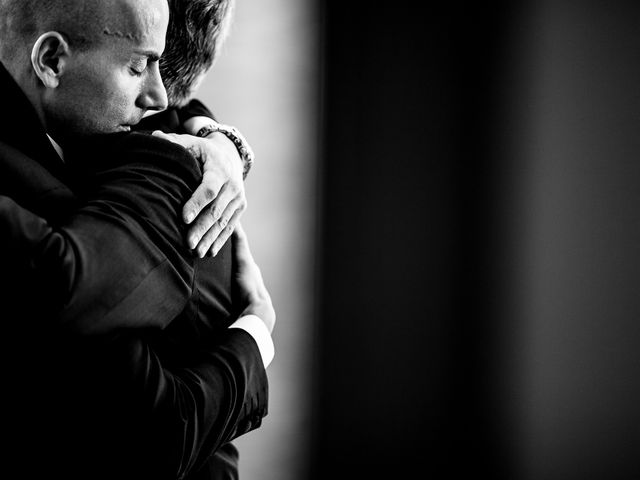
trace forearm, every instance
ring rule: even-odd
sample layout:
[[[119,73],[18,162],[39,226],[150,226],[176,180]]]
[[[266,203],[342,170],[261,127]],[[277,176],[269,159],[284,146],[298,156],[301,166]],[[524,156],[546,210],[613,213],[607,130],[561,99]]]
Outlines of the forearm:
[[[139,415],[148,422],[149,429],[141,442],[150,442],[154,451],[161,452],[157,456],[169,472],[175,472],[177,476],[197,471],[221,445],[259,426],[267,411],[268,390],[266,374],[256,345],[247,333],[233,329],[208,351],[198,352],[188,360],[189,365],[180,364],[167,367],[160,359],[151,339],[151,343],[132,337],[121,339],[121,358],[128,359],[128,364],[124,365],[122,375],[132,377],[131,406],[142,400],[143,411]]]
[[[237,480],[239,477],[238,464],[239,456],[238,451],[233,443],[225,443],[213,453],[204,466],[196,472],[192,471],[187,478],[190,480]]]
[[[184,246],[178,214],[182,198],[190,192],[199,174],[197,166],[184,150],[172,144],[147,136],[108,136],[93,144],[102,154],[89,162],[89,171],[83,172],[82,199],[55,225],[4,198],[2,219],[3,239],[7,244],[2,251],[8,256],[25,287],[34,284],[42,285],[41,291],[64,326],[74,332],[82,334],[104,333],[122,327],[165,327],[183,308],[191,291],[193,271],[191,255]]]
[[[0,237],[3,243],[1,251],[4,256],[4,275],[23,284],[24,288],[32,288],[38,295],[37,301],[49,304],[52,318],[57,317],[62,327],[79,334],[99,334],[122,327],[163,327],[181,310],[189,288],[161,253],[141,241],[114,221],[106,221],[97,214],[78,212],[62,226],[54,226],[42,218],[21,207],[10,198],[0,196]],[[143,310],[138,305],[146,305]]]

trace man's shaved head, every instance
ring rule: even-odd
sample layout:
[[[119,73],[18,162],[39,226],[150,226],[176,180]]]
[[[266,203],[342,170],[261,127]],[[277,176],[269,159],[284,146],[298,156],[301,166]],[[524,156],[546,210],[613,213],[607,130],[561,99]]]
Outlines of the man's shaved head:
[[[143,0],[0,0],[0,59],[7,62],[22,61],[40,34],[49,31],[56,31],[64,35],[72,49],[83,49],[103,41],[107,36],[118,37],[124,39],[133,39],[147,31],[159,13],[157,9],[148,7],[150,2]]]

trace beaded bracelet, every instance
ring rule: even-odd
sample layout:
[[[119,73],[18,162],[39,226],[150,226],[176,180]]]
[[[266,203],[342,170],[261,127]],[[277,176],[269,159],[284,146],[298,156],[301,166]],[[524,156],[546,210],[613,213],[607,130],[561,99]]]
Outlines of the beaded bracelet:
[[[235,127],[218,123],[211,123],[213,124],[208,124],[199,129],[196,136],[205,138],[212,133],[219,132],[223,134],[233,142],[240,156],[243,163],[243,179],[245,179],[253,164],[254,160],[254,154],[250,146],[242,134]]]

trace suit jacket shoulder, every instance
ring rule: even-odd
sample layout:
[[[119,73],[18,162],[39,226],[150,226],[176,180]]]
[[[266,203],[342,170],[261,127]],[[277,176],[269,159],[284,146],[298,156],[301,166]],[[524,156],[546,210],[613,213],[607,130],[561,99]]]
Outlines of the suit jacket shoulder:
[[[166,140],[146,134],[131,133],[127,134],[104,135],[78,145],[71,160],[74,170],[80,173],[74,180],[86,203],[85,211],[103,216],[107,210],[112,221],[123,221],[131,230],[131,234],[145,239],[157,248],[190,287],[191,295],[181,315],[169,325],[167,339],[180,339],[180,344],[190,346],[207,343],[210,337],[218,334],[237,318],[238,308],[234,308],[232,268],[232,242],[227,242],[216,257],[198,258],[188,249],[186,239],[187,227],[182,218],[181,209],[200,182],[202,175],[199,164],[184,148]]]

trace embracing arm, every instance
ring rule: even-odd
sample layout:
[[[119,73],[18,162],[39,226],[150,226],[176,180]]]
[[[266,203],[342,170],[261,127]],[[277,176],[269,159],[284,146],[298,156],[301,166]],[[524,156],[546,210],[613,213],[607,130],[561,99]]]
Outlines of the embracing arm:
[[[109,201],[97,201],[81,204],[69,189],[34,160],[3,144],[0,166],[0,192],[9,196],[0,196],[0,260],[3,266],[3,281],[11,288],[2,290],[5,304],[14,300],[8,292],[33,292],[35,300],[48,306],[48,311],[58,313],[62,324],[70,330],[83,334],[101,333],[121,327],[164,327],[181,311],[190,292],[190,271],[168,260],[167,254],[151,241],[138,222],[126,214],[126,205],[115,196]],[[54,223],[43,218],[57,217]]]
[[[201,257],[208,255],[215,256],[231,235],[247,206],[244,182],[253,162],[253,152],[243,136],[234,127],[229,127],[233,132],[222,133],[219,127],[227,127],[219,123],[209,109],[198,100],[193,99],[187,105],[147,117],[136,127],[143,130],[154,131],[154,135],[158,135],[181,145],[191,152],[202,163],[203,175],[200,183],[182,209],[182,220],[189,225],[188,238],[189,246]]]
[[[176,478],[200,468],[220,445],[258,427],[267,413],[268,387],[264,359],[257,343],[245,330],[230,327],[208,350],[196,350],[177,364],[175,360],[169,365],[162,359],[156,346],[162,343],[162,331],[158,329],[121,329],[113,341],[106,345],[101,361],[110,372],[108,377],[117,379],[116,389],[127,398],[123,403],[131,413],[132,420],[143,424],[135,428],[118,431],[119,436],[139,435],[137,446],[143,445],[159,474],[164,474],[168,471],[176,472]],[[43,220],[31,216],[21,217],[26,232],[48,230],[38,224]],[[11,200],[0,197],[0,219],[6,219],[6,207],[12,204]],[[54,252],[63,243],[53,239],[47,248]],[[39,245],[39,236],[34,236],[34,245]],[[51,232],[52,238],[64,235]],[[121,442],[123,437],[114,437],[114,441]],[[23,257],[21,251],[14,258]],[[104,378],[98,373],[96,378]]]
[[[234,252],[237,268],[234,283],[239,292],[238,300],[242,313],[239,321],[206,346],[167,359],[163,354],[165,337],[161,331],[125,331],[115,338],[115,349],[109,349],[116,358],[108,364],[118,366],[117,379],[127,379],[130,387],[123,390],[131,395],[122,402],[137,424],[140,418],[148,427],[139,429],[141,438],[135,441],[136,445],[145,445],[161,472],[172,472],[178,478],[197,471],[209,463],[220,446],[259,426],[267,413],[268,387],[265,369],[271,363],[274,353],[270,337],[275,325],[275,313],[269,293],[264,284],[260,270],[254,260],[244,231],[239,225],[234,236]],[[243,322],[249,328],[245,331],[238,323]]]
[[[136,352],[136,360],[131,367],[123,370],[135,372],[136,381],[132,384],[143,390],[138,397],[148,399],[152,415],[151,422],[154,427],[149,431],[157,443],[169,450],[163,458],[170,463],[167,468],[178,473],[178,478],[187,473],[198,471],[221,445],[260,426],[262,419],[267,413],[268,390],[265,369],[272,361],[274,353],[270,337],[275,325],[276,316],[269,293],[265,286],[260,269],[253,258],[246,235],[239,224],[233,236],[235,257],[237,266],[235,281],[239,293],[238,300],[243,309],[240,319],[207,351],[199,350],[187,361],[188,367],[179,367],[171,372],[162,366],[155,352],[147,346],[134,340],[126,346]],[[236,324],[243,321],[253,333],[249,334]],[[160,335],[157,331],[150,335]],[[124,354],[123,358],[132,358]]]
[[[12,288],[37,291],[37,301],[49,305],[51,312],[56,312],[63,327],[80,334],[96,334],[122,327],[164,327],[183,307],[190,290],[184,278],[158,249],[132,233],[131,226],[105,221],[92,214],[83,213],[82,209],[63,225],[55,226],[19,205],[11,198],[0,196],[0,251],[3,255],[3,275],[13,281]]]
[[[197,171],[182,172],[181,178],[191,178],[186,182],[175,182],[172,175],[162,180],[162,160],[145,161],[157,148],[146,148],[161,141],[166,153],[187,154],[182,149],[158,139],[131,137],[131,141],[143,142],[128,150],[139,163],[130,163],[125,155],[108,168],[99,168],[96,185],[88,187],[88,201],[67,220],[54,227],[8,198],[0,198],[0,229],[4,228],[7,234],[0,235],[2,242],[14,243],[12,259],[16,270],[26,267],[35,279],[56,278],[52,283],[43,281],[41,286],[53,285],[71,293],[66,307],[80,303],[88,308],[95,307],[94,301],[105,302],[99,297],[111,286],[105,285],[98,293],[85,286],[101,280],[96,268],[109,268],[111,281],[121,280],[129,285],[121,269],[146,261],[148,268],[142,270],[144,278],[166,264],[188,273],[190,263],[184,255],[173,249],[172,242],[163,240],[162,226],[169,228],[178,222],[163,221],[158,215],[166,210],[177,217],[181,199],[191,183],[197,180]],[[106,367],[115,370],[114,378],[126,381],[132,407],[139,401],[133,420],[146,415],[148,429],[137,430],[158,455],[159,463],[176,472],[196,471],[218,446],[258,426],[266,413],[267,387],[265,367],[271,360],[251,328],[230,328],[210,349],[191,352],[190,357],[168,363],[156,346],[162,343],[163,332],[158,329],[120,329],[116,343],[106,346]],[[237,264],[250,280],[240,278],[241,300],[247,305],[242,320],[261,318],[268,338],[275,320],[270,300],[246,244],[239,243]],[[122,318],[151,314],[145,309],[152,305],[130,301],[128,306],[133,312],[111,302],[113,320],[124,326]],[[71,327],[98,331],[110,331],[115,325],[104,321],[104,317],[95,319],[93,324],[73,323]],[[155,237],[154,245],[138,244],[136,238]],[[152,258],[175,260],[158,264],[144,258],[150,253]],[[132,250],[141,256],[121,262]],[[73,322],[84,322],[91,312],[86,312]],[[156,208],[168,201],[175,208]],[[82,298],[78,289],[86,289],[87,298]],[[156,288],[168,288],[160,279]],[[178,190],[166,191],[165,183]],[[9,252],[5,243],[0,251]],[[187,158],[180,163],[184,169]]]
[[[221,445],[260,426],[263,417],[267,414],[268,386],[265,368],[255,343],[249,334],[239,329],[230,329],[210,351],[198,351],[187,361],[188,365],[166,367],[155,348],[153,336],[140,338],[135,332],[124,332],[114,343],[119,348],[111,351],[118,361],[127,361],[119,364],[120,378],[130,379],[130,387],[123,390],[131,396],[127,402],[131,416],[144,425],[138,430],[140,437],[135,443],[144,446],[143,454],[148,453],[154,460],[155,468],[162,472],[175,472],[175,478],[182,478],[187,473],[197,471]]]

